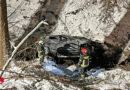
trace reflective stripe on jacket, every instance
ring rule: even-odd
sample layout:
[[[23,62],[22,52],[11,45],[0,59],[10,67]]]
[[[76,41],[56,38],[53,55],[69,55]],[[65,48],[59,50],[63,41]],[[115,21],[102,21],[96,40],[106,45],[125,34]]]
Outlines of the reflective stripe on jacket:
[[[39,59],[44,58],[45,54],[45,53],[44,49],[42,45],[37,45],[38,57],[41,58]]]
[[[90,66],[89,65],[89,56],[81,56],[78,64],[80,66],[83,68]]]

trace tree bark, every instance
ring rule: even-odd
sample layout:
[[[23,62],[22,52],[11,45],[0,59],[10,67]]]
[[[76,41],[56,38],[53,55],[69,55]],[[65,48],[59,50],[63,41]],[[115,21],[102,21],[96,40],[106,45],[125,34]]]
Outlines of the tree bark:
[[[6,61],[9,57],[9,53],[10,55],[9,51],[10,53],[9,49],[10,50],[9,35],[8,26],[7,17],[7,13],[6,0],[0,0],[0,68],[1,70],[4,65]]]

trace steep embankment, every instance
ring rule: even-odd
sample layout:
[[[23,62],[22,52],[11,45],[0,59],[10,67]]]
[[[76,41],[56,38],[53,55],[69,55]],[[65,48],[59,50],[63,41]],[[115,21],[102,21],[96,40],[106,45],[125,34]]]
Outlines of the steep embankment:
[[[40,37],[39,32],[43,37],[43,34],[47,35],[51,33],[54,34],[64,34],[69,35],[84,36],[95,41],[98,40],[98,41],[103,43],[106,36],[111,36],[112,31],[123,17],[127,11],[124,7],[123,9],[123,2],[121,5],[121,11],[118,11],[116,7],[114,10],[113,19],[109,18],[106,17],[106,13],[105,13],[101,3],[97,0],[45,0],[45,2],[39,2],[43,4],[39,10],[36,6],[41,4],[37,3],[40,0],[33,0],[29,2],[28,3],[29,0],[24,1],[26,2],[21,2],[23,0],[8,0],[9,6],[8,4],[8,11],[12,11],[10,9],[14,10],[12,6],[19,5],[19,2],[24,3],[23,7],[21,4],[20,7],[16,12],[12,14],[12,18],[10,18],[8,22],[13,21],[14,24],[10,23],[10,32],[12,32],[11,37],[14,41],[18,38],[23,35],[23,34],[25,30],[25,35],[32,30],[39,21],[46,19],[47,21],[50,25],[48,26],[43,26],[32,36],[33,37],[26,42],[30,42],[33,43],[35,39]],[[8,72],[4,74],[5,82],[3,83],[7,85],[4,87],[0,86],[0,88],[5,89],[9,88],[10,89],[20,89],[18,90],[25,89],[35,89],[39,90],[44,89],[50,90],[50,89],[54,90],[61,89],[70,90],[75,89],[79,90],[88,88],[99,89],[130,89],[130,73],[126,71],[119,69],[107,70],[99,74],[97,78],[91,76],[86,78],[89,81],[93,80],[94,81],[90,84],[79,88],[73,85],[73,82],[62,82],[64,78],[58,77],[53,77],[47,73],[41,68],[35,67],[39,64],[38,63],[37,61],[24,61],[26,62],[20,61],[16,61],[14,62],[18,64],[17,65],[12,64],[12,65],[9,71],[13,71],[12,72]],[[29,27],[25,29],[21,26],[27,25],[28,26],[27,24],[29,24]],[[32,5],[28,7],[33,7],[29,9],[25,6]],[[30,24],[28,23],[30,22],[25,20],[31,20]],[[32,15],[36,10],[36,14]],[[24,10],[20,9],[24,7]],[[128,48],[129,51],[129,45],[127,45]],[[34,6],[35,4],[35,10],[34,8],[33,10]],[[12,8],[9,7],[11,5]],[[121,33],[119,29],[118,29],[120,33]],[[126,39],[125,44],[127,40],[128,39]],[[22,33],[19,32],[22,31]],[[114,20],[115,22],[112,21]],[[53,33],[51,32],[54,31]],[[125,35],[127,34],[122,34]]]
[[[106,50],[104,58],[107,57],[106,60],[107,61],[109,60],[113,63],[117,64],[120,58],[120,55],[122,51],[126,46],[129,40],[129,36],[130,32],[129,27],[129,9],[127,12],[127,5],[129,5],[129,0],[127,0],[127,3],[122,1],[118,1],[117,3],[117,7],[116,4],[114,7],[114,3],[111,3],[110,7],[105,7],[103,1],[101,4],[100,0],[94,1],[96,0],[70,0],[72,1],[67,1],[59,17],[57,25],[55,31],[51,34],[55,35],[59,34],[60,35],[64,35],[77,36],[81,36],[86,37],[94,41],[98,41],[99,42],[104,43],[104,49]]]
[[[119,57],[120,59],[120,54],[121,50],[118,49],[124,49],[129,39],[129,22],[128,24],[129,18],[129,9],[127,13],[127,9],[123,7],[128,5],[126,4],[130,2],[127,0],[127,3],[120,1],[117,2],[118,7],[116,6],[114,7],[107,10],[104,3],[99,0],[95,1],[95,0],[88,1],[90,0],[73,0],[69,1],[65,0],[58,1],[60,0],[44,0],[46,1],[35,2],[31,2],[27,1],[25,2],[19,1],[19,5],[15,8],[13,13],[9,14],[9,20],[10,22],[14,19],[15,24],[9,23],[11,36],[12,40],[18,41],[16,43],[16,44],[26,35],[42,20],[46,20],[49,24],[49,26],[41,26],[29,39],[24,46],[24,47],[28,47],[29,45],[34,44],[34,41],[39,38],[44,38],[49,35],[63,35],[78,36],[82,36],[90,39],[94,41],[97,41],[103,43],[105,42],[104,47],[106,51],[104,57],[105,57],[109,58],[105,61],[110,60],[115,63],[118,63]],[[37,12],[35,8],[36,13],[32,16],[30,15],[34,12],[29,13],[29,9],[31,10],[31,5],[34,3],[38,4],[37,5],[37,10],[38,8]],[[28,57],[29,55],[34,53],[29,53],[27,57],[29,59],[33,57]],[[120,61],[122,61],[127,58],[122,57]],[[9,13],[14,10],[9,8]],[[30,8],[28,9],[22,8],[23,6],[27,8],[30,6]],[[33,50],[29,50],[29,52],[36,52]],[[16,19],[23,19],[22,21],[18,20]],[[31,20],[30,23],[26,20]],[[16,32],[13,33],[13,28]],[[113,13],[109,11],[112,9]],[[12,6],[15,4],[13,2]],[[38,6],[41,4],[41,7]],[[25,13],[28,13],[26,16]],[[21,13],[20,15],[19,17],[19,13]],[[18,18],[14,18],[14,16],[16,17]],[[29,26],[27,25],[25,24],[29,24]],[[113,5],[115,4],[110,3]],[[119,48],[114,48],[117,47]]]

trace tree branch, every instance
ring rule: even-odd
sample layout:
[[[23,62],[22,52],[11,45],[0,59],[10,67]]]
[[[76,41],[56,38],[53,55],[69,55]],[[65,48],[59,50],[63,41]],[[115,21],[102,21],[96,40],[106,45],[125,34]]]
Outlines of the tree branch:
[[[13,51],[11,56],[7,61],[2,70],[0,77],[2,77],[3,74],[5,70],[9,64],[16,53],[21,46],[25,41],[26,40],[27,40],[29,36],[30,36],[43,24],[48,25],[48,23],[44,21],[41,21],[30,33],[25,36],[27,37],[23,37],[25,38],[14,48],[14,51]]]

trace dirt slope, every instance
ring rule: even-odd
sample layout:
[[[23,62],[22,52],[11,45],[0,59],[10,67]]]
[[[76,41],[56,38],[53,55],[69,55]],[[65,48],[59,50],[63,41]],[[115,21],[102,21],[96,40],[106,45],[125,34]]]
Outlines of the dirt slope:
[[[105,43],[115,46],[117,46],[121,48],[124,48],[130,39],[130,8],[124,17],[123,17],[119,24],[118,23],[116,27],[109,36],[105,38]]]

